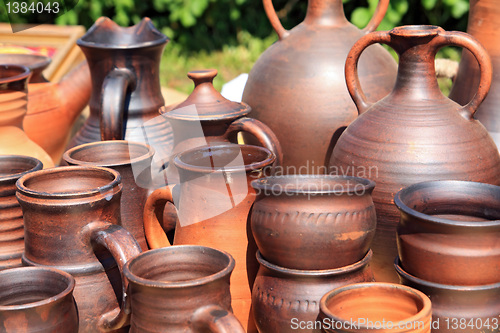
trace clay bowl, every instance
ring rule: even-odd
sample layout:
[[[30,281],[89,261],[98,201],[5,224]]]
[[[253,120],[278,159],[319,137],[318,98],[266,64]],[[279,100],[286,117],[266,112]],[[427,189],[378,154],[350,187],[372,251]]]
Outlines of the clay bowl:
[[[405,188],[397,193],[394,201],[400,211],[401,217],[397,229],[397,240],[399,257],[404,270],[410,274],[427,281],[449,285],[479,285],[500,283],[500,186],[464,181],[432,181],[415,184]]]

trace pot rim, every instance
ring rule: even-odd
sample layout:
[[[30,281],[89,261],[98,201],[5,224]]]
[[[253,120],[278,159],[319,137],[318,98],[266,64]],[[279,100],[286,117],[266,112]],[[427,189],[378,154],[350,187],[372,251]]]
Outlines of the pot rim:
[[[31,168],[17,173],[9,174],[5,176],[0,176],[0,182],[10,181],[18,179],[25,174],[36,171],[41,170],[43,166],[42,162],[34,157],[22,155],[0,155],[0,161],[5,160],[9,161],[16,160],[23,162],[29,163],[33,166]]]
[[[0,67],[2,69],[16,69],[20,72],[19,73],[15,75],[6,77],[0,77],[0,84],[1,84],[18,81],[23,79],[27,79],[31,74],[31,72],[29,68],[23,65],[15,64],[1,64]]]

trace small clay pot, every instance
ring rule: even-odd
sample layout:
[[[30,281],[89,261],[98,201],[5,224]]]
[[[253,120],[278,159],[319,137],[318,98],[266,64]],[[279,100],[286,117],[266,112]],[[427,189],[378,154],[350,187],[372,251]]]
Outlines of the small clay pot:
[[[464,181],[431,181],[415,184],[407,187],[397,193],[394,200],[401,213],[401,218],[397,228],[398,253],[405,271],[426,281],[450,285],[478,285],[500,283],[500,186]]]
[[[279,267],[268,262],[257,251],[257,259],[261,265],[253,287],[252,296],[252,306],[254,319],[259,333],[296,332],[301,322],[313,321],[317,319],[319,312],[319,301],[324,294],[333,289],[347,284],[374,281],[373,274],[369,265],[372,255],[370,250],[363,259],[355,264],[336,269],[324,270],[296,270]],[[307,328],[299,332],[321,332],[321,328],[312,329]]]
[[[427,333],[431,331],[431,300],[423,293],[410,287],[389,283],[359,283],[341,287],[329,292],[322,297],[320,304],[321,313],[319,317],[323,324],[323,331],[340,333],[355,332],[404,332]]]

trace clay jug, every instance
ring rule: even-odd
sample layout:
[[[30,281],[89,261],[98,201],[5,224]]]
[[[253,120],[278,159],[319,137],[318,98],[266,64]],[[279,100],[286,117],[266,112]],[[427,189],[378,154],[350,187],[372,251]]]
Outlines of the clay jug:
[[[346,62],[346,80],[349,91],[358,108],[360,115],[343,133],[335,146],[330,163],[330,172],[335,173],[348,170],[358,176],[369,178],[376,182],[377,186],[373,192],[373,198],[377,212],[377,229],[372,248],[374,252],[374,272],[377,280],[395,282],[397,278],[393,269],[392,263],[397,254],[396,247],[396,226],[399,220],[399,211],[393,203],[394,195],[402,188],[421,181],[446,179],[467,180],[500,185],[500,157],[493,141],[481,123],[472,117],[489,90],[491,79],[491,65],[487,53],[473,37],[461,32],[447,32],[436,26],[404,26],[385,32],[374,32],[360,39],[352,48]],[[468,48],[478,60],[482,71],[480,88],[468,104],[462,107],[442,94],[438,86],[435,75],[434,58],[438,49],[448,44]],[[381,42],[386,43],[399,53],[399,68],[396,86],[389,96],[372,105],[364,93],[357,74],[359,56],[367,46]]]
[[[272,0],[264,0],[264,8],[271,24],[279,36],[279,40],[266,50],[257,61],[249,74],[242,100],[251,106],[253,111],[250,116],[263,122],[276,134],[283,148],[284,160],[283,166],[287,173],[302,174],[324,174],[324,167],[333,146],[342,130],[356,118],[357,114],[355,106],[348,94],[344,79],[344,65],[346,56],[355,41],[367,33],[376,29],[385,14],[389,0],[380,0],[375,14],[365,30],[360,30],[346,20],[343,10],[342,0],[309,0],[305,21],[289,31],[283,28],[273,7]],[[360,66],[360,75],[367,92],[372,99],[380,99],[389,93],[394,84],[396,73],[396,63],[390,54],[379,45],[369,49]]]
[[[53,167],[54,163],[50,156],[37,144],[30,139],[24,131],[23,122],[27,112],[28,96],[28,80],[30,75],[30,71],[27,67],[19,65],[0,65],[0,155],[24,155],[34,157],[41,161],[45,168]]]
[[[500,105],[500,47],[499,43],[500,37],[500,2],[493,0],[470,0],[469,20],[467,32],[476,38],[486,49],[491,57],[493,68],[493,78],[488,95],[476,112],[475,116],[486,128],[499,148],[500,148],[500,115],[498,112],[498,105]],[[449,97],[462,105],[466,104],[473,96],[477,89],[480,78],[480,70],[472,54],[468,51],[464,49],[460,63],[458,74],[451,91]]]
[[[24,129],[28,136],[48,153],[55,162],[59,161],[68,142],[70,133],[75,120],[88,103],[90,97],[91,87],[90,73],[87,63],[83,62],[66,75],[57,83],[49,82],[43,77],[42,72],[50,63],[51,59],[45,56],[30,54],[0,54],[0,63],[17,64],[29,67],[32,73],[28,85],[28,111],[23,123]]]

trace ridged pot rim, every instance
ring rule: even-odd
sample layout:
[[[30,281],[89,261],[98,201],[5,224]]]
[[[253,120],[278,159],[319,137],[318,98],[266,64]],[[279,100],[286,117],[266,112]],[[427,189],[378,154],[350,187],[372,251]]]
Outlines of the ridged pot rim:
[[[28,67],[32,72],[45,68],[53,61],[51,57],[40,54],[30,54],[28,53],[24,54],[20,54],[2,53],[0,56],[0,60],[5,63],[9,63],[10,59],[14,58],[18,61],[20,60],[23,62],[17,63],[11,63],[16,64]],[[26,59],[32,60],[26,66]],[[1,58],[3,58],[10,58],[8,62]]]
[[[1,84],[18,81],[23,79],[27,79],[31,74],[31,72],[29,68],[23,65],[13,64],[1,64],[0,67],[0,73],[4,70],[12,69],[17,70],[18,73],[14,75],[8,76],[4,76],[0,75],[0,84]]]
[[[17,173],[9,174],[5,176],[0,176],[0,182],[6,182],[13,181],[18,179],[22,176],[28,173],[40,170],[43,168],[42,162],[34,157],[22,155],[0,155],[0,165],[5,161],[9,162],[15,160],[26,163],[26,165],[30,164],[32,167],[23,171]]]
[[[292,269],[279,266],[271,263],[265,259],[260,252],[260,250],[257,250],[256,255],[258,262],[264,267],[272,271],[288,275],[300,277],[317,277],[330,276],[341,275],[353,272],[358,270],[366,266],[370,263],[372,256],[372,250],[370,249],[364,257],[356,263],[338,268],[333,269],[311,270],[306,270]]]
[[[474,221],[458,221],[434,216],[422,213],[408,206],[405,202],[405,196],[411,195],[411,193],[417,190],[428,188],[435,188],[436,186],[445,187],[446,186],[457,189],[464,189],[464,186],[472,186],[481,190],[486,187],[496,191],[500,193],[500,186],[483,183],[469,181],[451,180],[439,180],[435,181],[428,181],[416,183],[406,187],[397,192],[394,198],[394,203],[400,211],[416,218],[440,225],[461,227],[474,228],[481,228],[500,227],[500,220]]]

